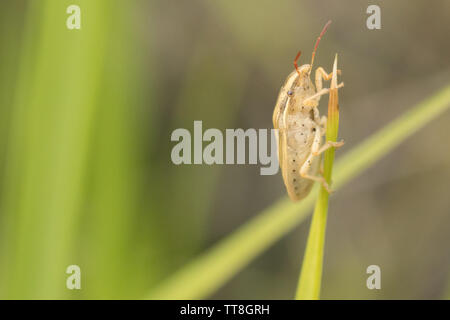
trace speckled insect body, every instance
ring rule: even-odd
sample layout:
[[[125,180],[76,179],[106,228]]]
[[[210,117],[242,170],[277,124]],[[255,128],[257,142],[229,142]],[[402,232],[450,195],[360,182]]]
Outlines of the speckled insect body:
[[[273,114],[274,129],[278,129],[278,156],[283,178],[289,197],[294,201],[300,200],[308,195],[315,181],[320,182],[329,192],[329,188],[324,178],[319,174],[321,158],[321,153],[330,147],[340,147],[344,142],[327,142],[321,145],[322,139],[326,130],[326,117],[320,117],[318,107],[320,97],[330,91],[326,88],[322,88],[322,81],[331,79],[332,74],[327,74],[321,66],[315,70],[315,86],[310,77],[316,49],[321,37],[329,24],[329,22],[324,28],[317,41],[313,54],[311,64],[306,64],[298,67],[297,62],[300,52],[294,60],[295,70],[289,75],[281,88]],[[341,83],[338,87],[344,86]]]

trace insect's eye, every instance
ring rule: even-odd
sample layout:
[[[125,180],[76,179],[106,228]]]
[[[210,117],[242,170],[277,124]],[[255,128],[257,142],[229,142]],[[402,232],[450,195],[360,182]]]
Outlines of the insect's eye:
[[[286,93],[290,96],[294,95],[293,94],[293,91],[290,90]]]

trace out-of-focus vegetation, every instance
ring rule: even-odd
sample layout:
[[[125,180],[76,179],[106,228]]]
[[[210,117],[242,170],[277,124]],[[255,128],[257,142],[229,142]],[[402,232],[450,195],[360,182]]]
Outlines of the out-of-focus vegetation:
[[[448,42],[450,6],[448,1],[413,3],[405,0],[379,4],[382,9],[382,30],[370,31],[365,28],[366,7],[373,2],[331,1],[236,1],[52,0],[2,0],[0,15],[0,231],[0,298],[139,298],[198,254],[284,195],[284,187],[280,176],[259,176],[259,166],[174,166],[170,160],[170,133],[177,127],[192,129],[193,120],[202,120],[205,128],[271,128],[271,115],[278,90],[292,67],[292,59],[300,48],[306,61],[323,23],[330,19],[334,21],[320,45],[315,64],[329,70],[335,53],[339,53],[345,89],[340,96],[341,105],[340,134],[346,141],[347,150],[450,80],[450,46]],[[450,199],[446,195],[450,173],[450,152],[445,146],[450,115],[446,112],[367,172],[331,197],[323,282],[323,298],[446,298],[450,259],[446,245],[450,239]],[[306,223],[266,252],[211,297],[218,298],[293,298],[307,232]],[[366,268],[373,263],[382,266],[382,291],[374,292],[365,288]],[[82,291],[67,291],[65,268],[72,263],[82,267]],[[65,28],[66,7],[77,3],[82,9],[82,30],[70,31]]]

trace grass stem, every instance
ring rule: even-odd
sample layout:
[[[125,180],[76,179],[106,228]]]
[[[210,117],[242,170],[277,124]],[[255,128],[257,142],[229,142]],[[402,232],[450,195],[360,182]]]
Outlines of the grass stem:
[[[301,270],[301,273],[296,295],[296,299],[319,299],[320,295],[325,237],[328,209],[329,192],[322,186],[319,192],[313,216],[305,254]],[[327,128],[326,135],[326,141],[336,142],[338,134],[339,120],[338,90],[337,87],[337,54],[333,66],[333,75],[329,95]],[[324,177],[329,186],[330,185],[333,165],[335,148],[331,147],[325,151],[324,158]]]

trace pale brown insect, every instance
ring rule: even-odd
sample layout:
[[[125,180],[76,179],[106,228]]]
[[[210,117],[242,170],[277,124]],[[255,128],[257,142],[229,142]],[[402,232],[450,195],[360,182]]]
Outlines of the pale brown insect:
[[[294,201],[300,200],[308,195],[315,181],[320,182],[325,189],[330,192],[329,187],[322,175],[319,175],[322,152],[331,147],[339,147],[343,145],[343,141],[339,142],[328,141],[322,144],[322,138],[325,134],[327,118],[319,114],[318,105],[321,96],[329,92],[329,88],[323,88],[322,81],[331,79],[332,73],[328,74],[322,67],[318,67],[315,72],[315,87],[310,78],[316,50],[321,38],[331,22],[330,20],[324,27],[317,40],[312,55],[311,64],[305,64],[300,67],[296,64],[302,52],[298,53],[294,61],[295,70],[287,78],[279,93],[273,115],[274,128],[278,130],[277,142],[278,148],[278,158],[284,182],[290,198]],[[336,87],[343,87],[343,82]]]

